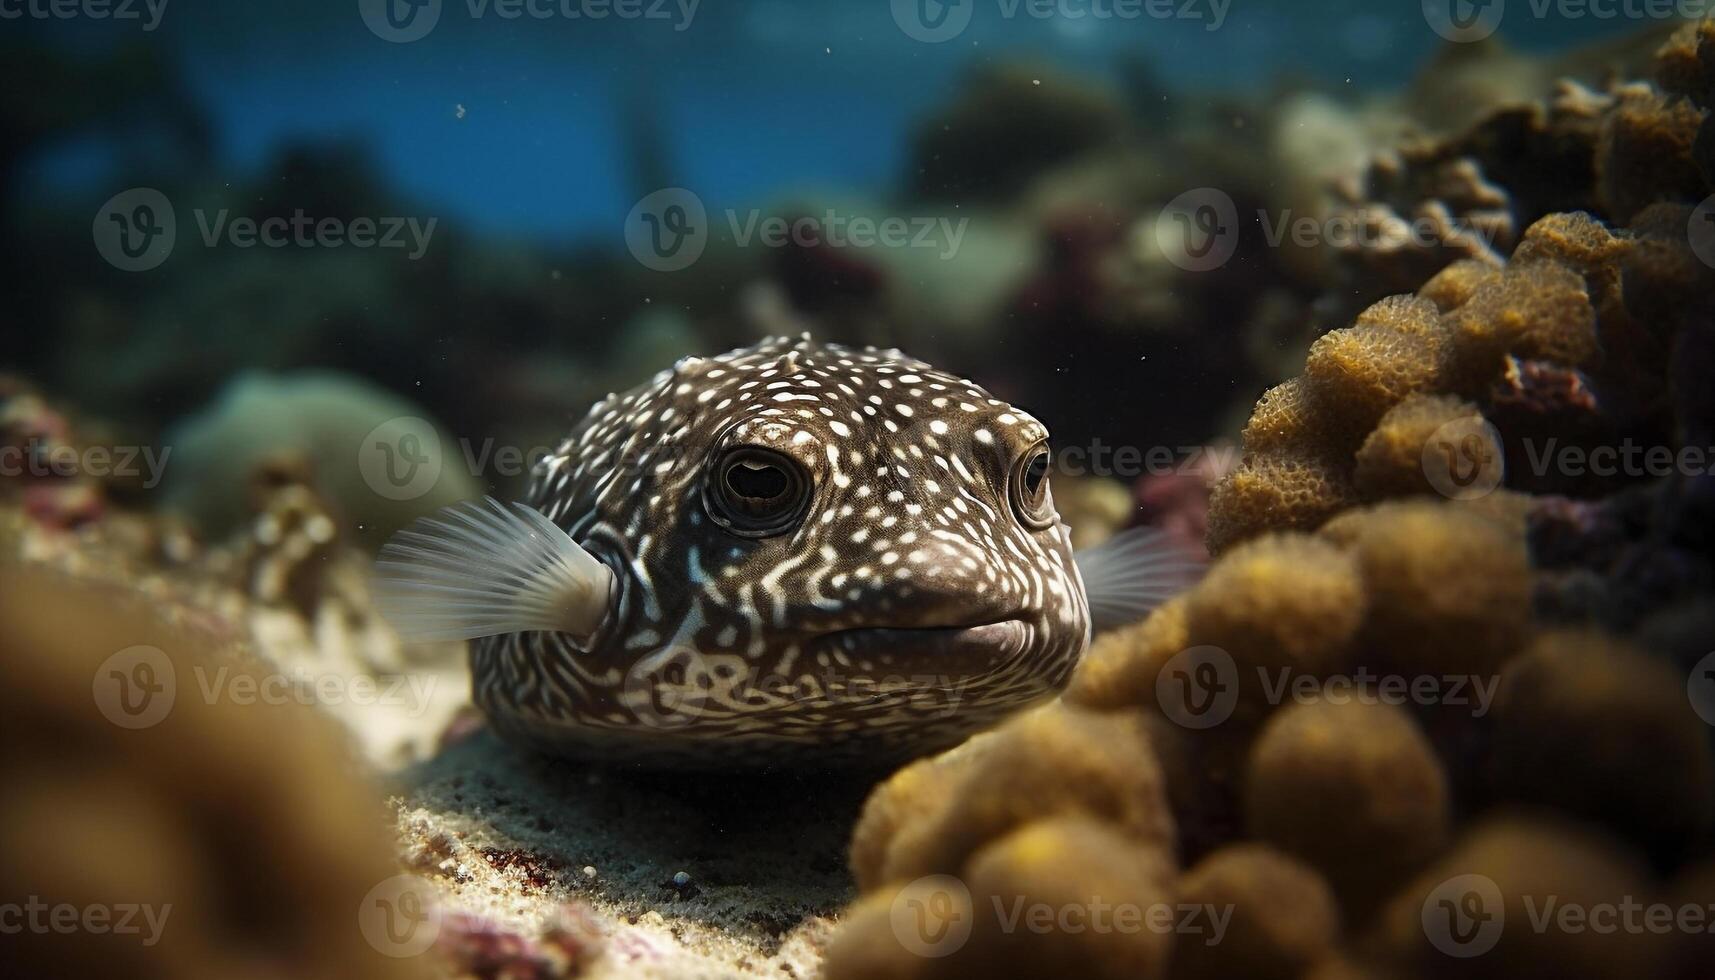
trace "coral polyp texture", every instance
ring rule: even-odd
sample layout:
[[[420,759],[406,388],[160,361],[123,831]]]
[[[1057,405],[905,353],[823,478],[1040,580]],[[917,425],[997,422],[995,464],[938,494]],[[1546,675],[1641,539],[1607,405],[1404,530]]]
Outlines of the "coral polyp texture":
[[[829,976],[1026,975],[1048,963],[1110,977],[1432,978],[1446,976],[1685,977],[1707,975],[1709,937],[1684,930],[1575,928],[1543,905],[1704,911],[1715,890],[1715,765],[1710,728],[1715,722],[1715,500],[1706,466],[1569,475],[1567,460],[1598,461],[1604,447],[1655,447],[1673,460],[1715,444],[1715,258],[1699,260],[1687,230],[1711,190],[1709,100],[1715,93],[1715,25],[1684,27],[1657,54],[1657,84],[1562,85],[1548,104],[1511,110],[1395,157],[1388,192],[1400,209],[1441,193],[1446,214],[1484,213],[1496,231],[1488,249],[1360,258],[1411,282],[1311,344],[1301,374],[1262,392],[1243,430],[1243,460],[1212,490],[1206,543],[1216,560],[1202,580],[1139,623],[1098,637],[1060,701],[899,772],[875,791],[856,829],[850,860],[862,895],[829,953]],[[1088,911],[1095,890],[1106,904],[1169,905],[1181,915],[1160,934],[1092,938],[1056,919],[1039,930],[1005,912],[1056,902]],[[1197,927],[1195,909],[1224,909],[1219,942]]]

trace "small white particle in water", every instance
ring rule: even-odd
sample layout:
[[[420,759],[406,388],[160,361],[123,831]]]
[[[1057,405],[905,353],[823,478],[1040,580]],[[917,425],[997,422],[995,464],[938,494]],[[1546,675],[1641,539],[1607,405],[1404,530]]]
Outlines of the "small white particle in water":
[[[455,118],[462,120],[465,116],[467,111],[465,106],[461,103],[455,105]]]

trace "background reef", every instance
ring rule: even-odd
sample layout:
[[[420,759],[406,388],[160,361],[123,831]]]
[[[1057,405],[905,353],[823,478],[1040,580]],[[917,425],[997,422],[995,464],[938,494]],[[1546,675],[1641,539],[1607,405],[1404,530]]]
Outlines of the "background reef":
[[[1011,22],[930,68],[927,45],[866,49],[875,25],[835,3],[824,11],[881,95],[858,99],[846,66],[817,75],[768,24],[835,58],[816,26],[765,4],[686,34],[729,60],[681,64],[632,32],[577,39],[467,23],[376,58],[375,92],[409,77],[449,98],[370,133],[278,122],[294,103],[262,82],[276,69],[309,100],[374,106],[373,91],[320,89],[350,70],[274,61],[329,23],[311,10],[279,49],[242,39],[207,64],[206,23],[158,42],[0,31],[0,453],[27,464],[0,472],[0,709],[4,713],[3,890],[76,903],[173,903],[160,947],[52,933],[20,937],[17,962],[30,972],[297,976],[1042,976],[1210,977],[1702,976],[1708,936],[1534,933],[1525,896],[1581,903],[1715,904],[1715,685],[1697,686],[1715,642],[1715,487],[1706,467],[1600,475],[1540,464],[1542,449],[1715,448],[1715,242],[1696,237],[1715,179],[1715,28],[1666,22],[1445,44],[1418,20],[1329,3],[1319,22],[1261,3],[1203,39],[1181,24],[1170,46],[1089,36],[1046,44]],[[587,404],[683,357],[796,331],[904,350],[972,377],[1044,419],[1064,448],[1054,492],[1081,545],[1141,523],[1214,560],[1206,579],[1143,622],[1098,639],[1064,698],[899,772],[657,775],[535,758],[500,744],[472,708],[459,646],[403,644],[372,607],[368,561],[388,532],[444,502],[519,489],[528,452],[551,445]],[[192,211],[242,218],[434,216],[426,250],[202,247]],[[907,215],[962,224],[957,250],[846,247],[820,237],[766,249],[737,241],[720,213],[729,206],[776,218]],[[1223,943],[1164,933],[1019,932],[980,912],[1010,902],[1230,908]],[[557,118],[523,80],[569,50],[619,73],[595,47],[630,52],[659,67],[603,88],[606,161],[566,146]],[[637,197],[677,182],[702,194],[714,232],[694,265],[665,274],[628,254],[621,219]],[[179,245],[159,268],[128,273],[91,248],[91,218],[115,189],[154,187],[179,207]],[[540,178],[454,180],[475,159],[400,152],[401,135],[467,121],[516,156],[590,175],[563,195]],[[1424,925],[1443,883],[1477,874],[1492,883],[1509,927],[1491,953],[1454,961]],[[420,420],[449,466],[408,500],[382,494],[360,463],[366,437],[401,419]],[[1493,692],[1485,709],[1331,699],[1330,679],[1463,677]],[[746,138],[685,151],[683,104],[714,113],[690,77],[775,109],[771,127],[717,119]],[[924,955],[901,938],[913,908],[940,908],[942,875],[957,879],[975,921],[967,939]],[[113,721],[101,678],[157,679],[171,670],[181,694],[164,722],[134,730]],[[1225,262],[1199,263],[1178,220],[1203,188],[1232,208]],[[403,957],[362,909],[424,906],[434,943]],[[1089,473],[1098,446],[1166,449],[1170,466]],[[1220,719],[1206,726],[1173,693],[1212,671]],[[233,703],[241,678],[293,678],[288,704]],[[487,100],[433,87],[395,60],[413,51]],[[747,184],[733,158],[776,160],[772,183]],[[1276,239],[1281,218],[1351,232]],[[1304,699],[1269,693],[1262,676],[1308,685]],[[1326,59],[1281,54],[1325,33]]]

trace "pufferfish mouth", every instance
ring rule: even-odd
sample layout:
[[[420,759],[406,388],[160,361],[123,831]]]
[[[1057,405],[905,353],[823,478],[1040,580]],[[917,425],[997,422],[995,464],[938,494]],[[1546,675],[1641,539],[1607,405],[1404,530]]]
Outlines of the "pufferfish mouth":
[[[1028,642],[1029,630],[1023,618],[1012,617],[973,625],[921,627],[868,627],[840,630],[820,635],[812,641],[810,649],[850,661],[852,665],[869,663],[872,669],[900,672],[930,670],[941,673],[963,671],[982,672],[997,662],[1020,652]]]

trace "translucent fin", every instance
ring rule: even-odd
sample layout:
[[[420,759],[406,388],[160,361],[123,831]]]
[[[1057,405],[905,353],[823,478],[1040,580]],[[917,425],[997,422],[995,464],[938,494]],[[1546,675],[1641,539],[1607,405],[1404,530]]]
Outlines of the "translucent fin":
[[[376,594],[381,613],[405,638],[424,640],[456,640],[534,630],[561,631],[583,639],[592,636],[608,614],[613,573],[538,511],[522,503],[503,504],[487,497],[447,507],[398,531],[380,551],[376,563]]]
[[[1206,563],[1173,543],[1164,532],[1150,528],[1133,528],[1120,532],[1101,544],[1077,553],[1075,559],[1083,580],[1090,607],[1093,631],[1099,632],[1141,620],[1162,602],[1193,584],[1200,578]]]

